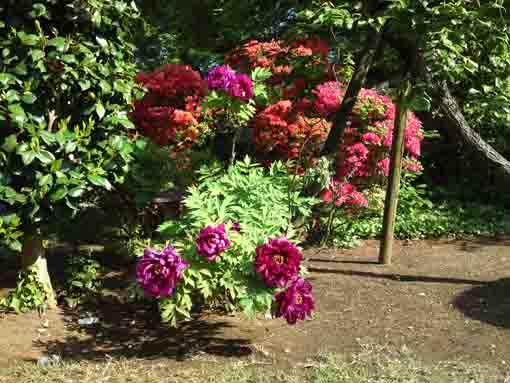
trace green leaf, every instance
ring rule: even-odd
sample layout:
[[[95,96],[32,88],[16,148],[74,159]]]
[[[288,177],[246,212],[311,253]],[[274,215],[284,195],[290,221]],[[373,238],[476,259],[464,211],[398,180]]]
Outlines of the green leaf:
[[[10,111],[11,116],[17,123],[22,124],[27,121],[27,117],[22,106],[19,104],[12,104],[8,106],[9,113]]]
[[[24,165],[30,165],[33,161],[35,159],[36,153],[33,151],[29,151],[21,153],[22,161]]]
[[[80,197],[86,190],[86,189],[80,186],[79,186],[70,190],[68,193],[69,196],[75,198]]]
[[[75,55],[69,54],[65,54],[67,55],[63,55],[62,59],[65,63],[70,64],[76,63],[77,61]]]
[[[87,178],[92,184],[103,187],[108,190],[112,190],[112,186],[110,182],[105,178],[98,175],[88,175]]]
[[[67,188],[64,186],[62,186],[49,196],[52,201],[57,201],[62,199],[63,198],[67,195]]]
[[[85,79],[78,82],[80,87],[83,91],[88,90],[91,86],[91,82],[89,80]]]
[[[22,95],[21,99],[24,103],[28,104],[32,104],[36,101],[37,97],[32,93],[28,92],[26,92]]]
[[[12,82],[15,78],[16,77],[9,73],[0,73],[0,85],[6,85]]]
[[[70,141],[66,143],[65,147],[65,151],[68,155],[68,153],[72,153],[75,149],[76,151],[77,143],[73,141]]]
[[[53,133],[50,132],[45,130],[41,130],[40,132],[39,130],[39,135],[46,144],[50,144],[54,142],[55,142],[56,139]]]
[[[39,36],[32,34],[28,34],[24,32],[19,32],[17,35],[23,45],[32,46],[36,45],[39,41]]]
[[[63,52],[65,48],[66,39],[62,37],[55,37],[48,42],[48,46],[54,46],[58,51]]]
[[[48,164],[52,163],[55,159],[54,155],[50,152],[45,150],[42,150],[36,154],[36,157],[44,164]]]
[[[17,143],[16,135],[14,134],[13,134],[6,137],[4,142],[2,146],[2,149],[9,153],[13,152],[16,149]]]
[[[53,181],[53,178],[51,174],[47,174],[45,175],[39,179],[39,185],[42,187],[47,185],[51,185]]]
[[[43,58],[45,54],[44,53],[42,50],[38,50],[32,49],[30,53],[31,56],[33,61],[36,62]]]
[[[108,45],[108,44],[107,40],[101,37],[97,36],[96,35],[96,40],[98,43],[102,48],[106,48]]]
[[[35,18],[43,16],[47,16],[47,11],[46,7],[42,4],[39,3],[35,4],[34,4],[32,8],[31,16]]]
[[[96,109],[95,109],[98,116],[101,120],[104,116],[106,111],[102,103],[101,102],[97,102],[99,103],[96,103]]]

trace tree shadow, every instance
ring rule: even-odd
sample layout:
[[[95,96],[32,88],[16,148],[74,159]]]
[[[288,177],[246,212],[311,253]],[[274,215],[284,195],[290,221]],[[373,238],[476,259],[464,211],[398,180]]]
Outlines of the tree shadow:
[[[463,279],[444,277],[439,277],[419,276],[396,274],[387,274],[370,272],[347,270],[328,269],[309,267],[308,271],[315,273],[323,273],[340,274],[350,276],[368,277],[369,278],[384,279],[401,282],[412,282],[435,283],[460,284],[471,284],[473,285],[482,284],[485,282],[474,280]]]
[[[306,260],[309,262],[320,263],[334,263],[349,264],[370,265],[376,265],[380,264],[380,263],[374,260],[368,260],[346,259],[332,259],[314,258],[310,258]]]
[[[194,316],[190,321],[179,324],[178,328],[171,328],[161,323],[159,313],[154,306],[125,304],[112,297],[109,302],[105,300],[100,304],[89,305],[76,310],[65,310],[66,329],[72,334],[62,339],[47,341],[35,341],[34,345],[40,348],[46,349],[47,353],[60,355],[61,359],[82,360],[102,360],[106,357],[116,357],[154,359],[164,357],[176,360],[185,360],[199,352],[224,357],[239,357],[251,355],[252,350],[249,346],[249,340],[224,336],[222,332],[233,326],[225,321],[210,320],[198,315]],[[79,325],[78,320],[86,316],[86,312],[92,317],[98,317],[98,323],[87,326]]]
[[[471,288],[471,289],[464,291],[455,298],[452,303],[454,307],[468,317],[499,327],[510,328],[510,278],[504,278]]]

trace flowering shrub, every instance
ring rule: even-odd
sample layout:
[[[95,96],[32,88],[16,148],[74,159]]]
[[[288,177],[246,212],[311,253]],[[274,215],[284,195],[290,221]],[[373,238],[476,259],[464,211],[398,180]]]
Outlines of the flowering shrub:
[[[333,179],[322,194],[322,200],[327,203],[331,203],[338,207],[345,205],[364,207],[368,207],[368,202],[363,193],[357,191],[353,185],[348,183],[338,181]]]
[[[136,77],[136,81],[147,89],[147,92],[141,100],[135,101],[134,110],[130,116],[142,134],[148,137],[160,146],[172,145],[174,153],[191,148],[207,130],[205,125],[199,125],[201,114],[200,103],[207,94],[207,82],[203,80],[200,74],[188,66],[172,64],[168,64],[150,73],[139,73]]]
[[[322,227],[320,220],[316,222],[316,227],[312,228],[321,233],[321,238],[322,244],[326,244],[335,229],[334,226],[335,221],[338,215],[341,215],[350,217],[352,222],[352,217],[359,214],[363,208],[367,208],[369,204],[367,198],[362,192],[358,191],[354,185],[337,179],[332,179],[322,193],[321,198],[326,208],[327,216],[328,216],[326,225]]]
[[[182,279],[176,284],[173,295],[159,298],[162,319],[175,325],[178,318],[189,316],[192,304],[213,304],[228,309],[242,308],[247,315],[252,315],[256,312],[267,312],[273,309],[276,314],[286,312],[276,300],[275,296],[290,287],[304,272],[301,252],[295,244],[296,231],[292,223],[292,213],[307,216],[311,215],[311,207],[317,200],[300,196],[298,192],[288,190],[291,178],[281,163],[275,163],[269,171],[247,159],[237,162],[225,172],[217,168],[201,169],[201,183],[190,188],[184,202],[187,208],[186,214],[177,221],[167,221],[158,228],[162,235],[170,239],[188,266],[182,272]],[[281,314],[287,318],[291,324],[294,318]],[[292,208],[289,212],[289,197]]]
[[[396,109],[395,105],[388,96],[379,95],[375,90],[367,89],[361,89],[350,120],[350,126],[344,130],[343,141],[339,153],[337,176],[342,179],[370,177],[378,175],[388,176],[389,170],[389,160]],[[421,170],[421,166],[418,161],[420,154],[420,145],[423,135],[420,122],[413,113],[409,113],[404,140],[406,158],[403,163],[404,169],[410,172],[416,172]],[[318,86],[314,92],[317,98],[314,104],[318,112],[326,116],[338,110],[341,104],[344,91],[342,86],[334,82],[330,82]]]
[[[288,100],[283,100],[263,110],[255,116],[253,125],[256,148],[261,152],[266,153],[275,153],[277,158],[288,160],[297,159],[300,155],[304,158],[309,159],[317,157],[320,151],[321,145],[327,137],[331,124],[325,120],[320,118],[307,117],[303,112],[299,111],[299,106]]]

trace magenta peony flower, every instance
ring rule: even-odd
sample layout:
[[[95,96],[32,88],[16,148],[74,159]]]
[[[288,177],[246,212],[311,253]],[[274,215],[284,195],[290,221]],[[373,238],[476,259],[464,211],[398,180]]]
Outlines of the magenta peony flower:
[[[232,85],[237,79],[235,71],[227,65],[217,65],[212,68],[209,72],[207,78],[208,85],[209,89],[214,90],[222,90],[227,92],[231,87]]]
[[[214,261],[219,254],[224,251],[230,246],[231,242],[228,240],[224,224],[221,224],[215,227],[209,226],[201,229],[196,240],[196,245],[198,254],[205,257],[209,261]]]
[[[302,255],[298,248],[286,238],[273,238],[268,242],[256,248],[255,269],[261,276],[267,287],[283,287],[291,280],[298,275],[302,258]]]
[[[275,301],[277,305],[276,313],[276,317],[284,317],[289,324],[295,324],[297,320],[303,320],[308,316],[310,316],[312,311],[314,308],[314,299],[312,293],[312,287],[310,283],[301,278],[297,278],[285,291],[278,293],[275,297]]]
[[[227,91],[232,97],[237,97],[243,100],[247,100],[253,97],[254,95],[253,85],[252,81],[248,75],[242,73],[237,75],[236,79],[230,85]]]
[[[172,246],[168,246],[160,253],[148,248],[144,249],[144,255],[139,259],[136,270],[137,281],[146,294],[154,298],[158,298],[172,295],[179,280],[181,279],[183,270],[189,265],[182,258],[178,256],[175,250]]]

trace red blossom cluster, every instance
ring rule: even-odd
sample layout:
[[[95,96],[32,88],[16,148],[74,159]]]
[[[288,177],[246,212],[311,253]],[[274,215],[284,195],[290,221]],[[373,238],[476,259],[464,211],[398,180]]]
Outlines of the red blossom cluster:
[[[389,97],[378,94],[375,90],[362,88],[359,94],[348,123],[349,127],[344,130],[343,141],[339,153],[337,176],[342,179],[370,177],[380,174],[388,177],[389,171],[389,156],[392,143],[392,137],[395,119],[396,107]],[[420,153],[420,146],[423,135],[420,122],[413,113],[409,113],[404,141],[406,154],[403,165],[408,172],[416,172],[421,170],[421,166],[418,160]],[[313,93],[316,98],[313,105],[316,111],[326,117],[337,111],[340,107],[345,91],[343,85],[336,82],[327,82],[317,86]]]
[[[327,203],[332,203],[338,207],[346,205],[353,207],[368,207],[368,202],[363,193],[356,190],[356,189],[352,184],[336,180],[332,180],[322,194],[322,200]]]
[[[324,75],[332,76],[332,68],[328,61],[329,49],[327,43],[316,37],[310,37],[287,42],[280,40],[272,40],[268,42],[250,41],[228,54],[225,61],[231,66],[236,67],[245,72],[249,72],[258,67],[270,69],[273,75],[268,80],[268,84],[282,88],[284,98],[293,98],[303,96],[304,89],[311,89],[319,82],[324,80]],[[310,72],[314,72],[319,75],[314,77]]]
[[[256,115],[254,122],[254,127],[255,145],[260,152],[267,153],[275,153],[281,158],[291,160],[298,158],[300,155],[304,158],[314,158],[319,154],[321,145],[324,141],[332,125],[324,119],[320,118],[307,117],[302,111],[300,111],[296,104],[289,100],[282,100],[268,107]]]
[[[136,76],[136,81],[146,88],[147,92],[142,99],[135,101],[134,110],[130,115],[130,117],[142,133],[160,146],[173,145],[172,151],[178,152],[189,148],[195,143],[199,136],[198,124],[200,116],[200,102],[207,93],[207,83],[198,72],[194,71],[191,67],[182,65],[169,64],[150,73],[141,73]]]

